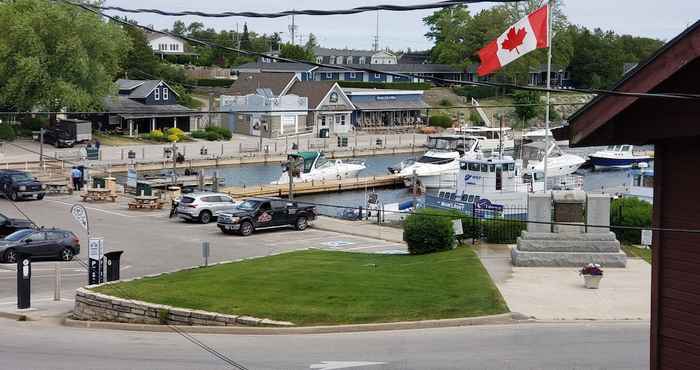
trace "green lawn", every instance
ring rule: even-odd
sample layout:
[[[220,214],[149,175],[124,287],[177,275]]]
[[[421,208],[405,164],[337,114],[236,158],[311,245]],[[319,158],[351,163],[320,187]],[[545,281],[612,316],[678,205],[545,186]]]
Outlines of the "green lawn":
[[[449,251],[420,256],[367,254],[313,250],[296,252],[235,263],[186,271],[109,286],[101,287],[97,291],[108,294],[173,306],[287,321],[300,325],[367,323],[464,317],[497,314],[509,311],[475,253],[468,246]]]
[[[652,250],[650,249],[643,249],[632,246],[627,245],[622,247],[627,256],[632,257],[638,257],[643,259],[647,262],[651,264],[652,254]]]

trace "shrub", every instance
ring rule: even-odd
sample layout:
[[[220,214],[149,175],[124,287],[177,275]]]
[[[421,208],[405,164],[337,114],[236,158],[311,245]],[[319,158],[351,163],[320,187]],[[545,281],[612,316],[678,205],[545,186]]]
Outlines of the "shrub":
[[[434,115],[429,117],[429,125],[431,126],[444,128],[448,128],[452,127],[452,120],[449,116],[445,115]]]
[[[464,96],[468,98],[482,99],[484,98],[495,97],[499,95],[499,88],[495,87],[481,87],[465,86],[453,88],[453,90],[457,95]]]
[[[16,139],[16,134],[14,128],[8,124],[0,124],[0,140],[8,141],[12,141]]]
[[[439,101],[439,105],[445,107],[451,107],[452,105],[452,104],[449,99],[444,98]]]
[[[207,139],[207,132],[203,130],[196,130],[191,132],[191,136],[194,138],[201,139]]]
[[[156,129],[145,135],[144,136],[145,139],[156,141],[165,141],[165,135],[162,130]]]
[[[647,228],[651,227],[652,219],[652,205],[636,198],[620,198],[612,201],[611,206],[611,225],[616,226],[629,226],[643,228]],[[641,234],[640,230],[630,229],[613,229],[619,241],[626,244],[637,244],[641,243]]]
[[[166,137],[168,138],[166,138],[168,142],[177,142],[181,140],[181,137],[175,134],[171,134]]]
[[[195,82],[197,86],[218,87],[229,87],[233,84],[234,80],[228,79],[196,79]]]
[[[46,128],[48,125],[48,119],[44,117],[26,117],[22,119],[21,128],[31,132],[32,131],[38,131],[42,128]]]
[[[496,219],[487,219],[481,221],[484,234],[488,243],[499,244],[511,244],[516,243],[517,239],[527,227],[525,222],[518,220]]]
[[[205,132],[205,138],[209,141],[216,141],[221,140],[221,136],[216,132],[211,132],[211,131],[209,132]]]
[[[425,254],[453,248],[456,240],[451,220],[460,218],[460,213],[456,211],[450,211],[427,208],[422,208],[407,217],[404,226],[404,238],[411,254]]]
[[[168,128],[166,132],[169,141],[182,141],[185,137],[185,132],[178,128]],[[171,140],[170,137],[172,136],[176,138],[175,140]]]
[[[229,140],[232,138],[232,134],[230,130],[228,128],[213,126],[205,128],[207,129],[204,130],[209,133],[215,133],[219,136],[216,140],[222,139],[220,140]]]

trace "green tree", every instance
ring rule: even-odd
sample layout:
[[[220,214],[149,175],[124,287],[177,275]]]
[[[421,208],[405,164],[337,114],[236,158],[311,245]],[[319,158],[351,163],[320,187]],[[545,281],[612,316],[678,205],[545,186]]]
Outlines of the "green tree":
[[[540,93],[533,91],[519,91],[514,92],[512,96],[514,102],[517,106],[515,108],[515,112],[520,121],[526,122],[533,118],[537,116],[538,106],[527,104],[535,104],[540,103]]]
[[[0,87],[0,106],[13,107],[20,110],[30,110],[37,107],[53,110],[67,109],[72,110],[95,110],[101,108],[103,97],[114,91],[113,79],[119,74],[121,62],[130,48],[129,39],[124,31],[116,24],[104,22],[96,15],[66,4],[36,0],[19,0],[0,4],[0,61]]]
[[[187,32],[187,28],[184,22],[180,20],[178,20],[174,22],[172,32],[177,35],[184,36]]]
[[[308,54],[314,56],[315,53],[314,50],[317,46],[318,48],[318,44],[316,36],[312,33],[310,33],[308,37],[308,39],[304,46],[304,48]]]
[[[314,60],[314,56],[313,51],[309,52],[308,50],[300,46],[287,43],[282,45],[281,44],[280,52],[280,56],[284,58],[312,61]]]

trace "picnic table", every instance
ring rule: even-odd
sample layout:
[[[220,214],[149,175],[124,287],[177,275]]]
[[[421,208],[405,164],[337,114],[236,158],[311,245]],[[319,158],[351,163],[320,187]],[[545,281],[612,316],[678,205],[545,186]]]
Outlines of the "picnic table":
[[[52,194],[72,194],[73,190],[70,186],[70,182],[66,180],[64,181],[55,181],[45,182],[47,189],[47,193]]]
[[[128,204],[129,209],[162,209],[163,203],[158,196],[150,196],[142,195],[140,196],[133,197],[133,201]]]
[[[115,202],[118,196],[112,193],[111,189],[105,188],[87,188],[85,193],[80,195],[84,201],[104,201],[108,200],[112,202]]]

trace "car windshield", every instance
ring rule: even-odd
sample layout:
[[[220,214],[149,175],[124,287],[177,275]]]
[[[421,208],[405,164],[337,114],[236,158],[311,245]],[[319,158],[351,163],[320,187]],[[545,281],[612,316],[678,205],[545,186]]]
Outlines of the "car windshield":
[[[252,200],[247,200],[238,205],[237,208],[244,210],[253,210],[257,208],[261,202]]]
[[[21,240],[33,232],[29,229],[23,229],[25,230],[20,230],[13,233],[4,238],[6,239],[4,240],[13,241],[17,241]]]
[[[22,173],[17,173],[19,174],[14,174],[10,175],[13,181],[19,182],[22,181],[30,181],[34,179],[28,174]]]

